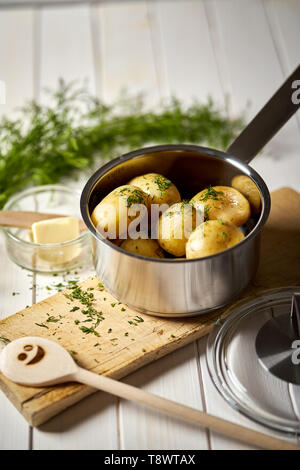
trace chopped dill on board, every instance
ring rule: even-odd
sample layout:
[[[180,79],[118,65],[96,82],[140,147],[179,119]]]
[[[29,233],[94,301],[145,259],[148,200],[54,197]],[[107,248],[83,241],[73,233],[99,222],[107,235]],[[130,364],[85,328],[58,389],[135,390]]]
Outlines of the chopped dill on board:
[[[10,343],[10,340],[7,338],[0,336],[0,341],[6,344]]]
[[[43,328],[49,329],[48,326],[42,323],[41,324],[37,323],[34,324],[36,325]]]
[[[61,316],[58,318],[53,317],[55,316],[49,316],[46,321],[47,322],[57,323],[57,322],[61,320]]]

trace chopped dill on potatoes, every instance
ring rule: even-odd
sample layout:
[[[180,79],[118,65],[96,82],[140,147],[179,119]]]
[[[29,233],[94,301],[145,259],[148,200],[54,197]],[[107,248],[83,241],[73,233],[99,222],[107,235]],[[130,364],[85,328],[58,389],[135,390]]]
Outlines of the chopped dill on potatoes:
[[[127,207],[131,207],[131,205],[135,204],[139,204],[143,203],[143,196],[141,191],[136,189],[134,190],[133,190],[131,195],[127,197]]]
[[[172,184],[171,181],[164,177],[160,175],[160,176],[155,177],[154,181],[157,185],[161,194],[161,195],[165,194],[167,190],[170,186]]]
[[[207,219],[209,218],[209,208],[206,204],[204,207],[204,218]]]
[[[222,198],[218,196],[223,196],[223,192],[219,191],[216,191],[213,187],[209,186],[199,198],[199,201],[206,201],[209,199],[218,200]]]

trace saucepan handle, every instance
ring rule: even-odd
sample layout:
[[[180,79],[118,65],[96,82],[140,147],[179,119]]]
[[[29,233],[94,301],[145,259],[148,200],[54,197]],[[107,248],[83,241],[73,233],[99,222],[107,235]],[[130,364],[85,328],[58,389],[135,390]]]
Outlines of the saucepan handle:
[[[230,146],[227,150],[228,153],[235,156],[244,162],[249,163],[257,154],[271,139],[290,118],[296,112],[300,106],[300,64],[272,97]]]

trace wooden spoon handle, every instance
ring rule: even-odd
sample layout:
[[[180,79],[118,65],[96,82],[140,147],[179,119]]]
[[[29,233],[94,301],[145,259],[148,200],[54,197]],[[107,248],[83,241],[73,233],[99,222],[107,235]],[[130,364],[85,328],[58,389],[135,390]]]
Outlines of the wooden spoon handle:
[[[51,214],[35,212],[25,211],[0,211],[0,227],[12,227],[28,229],[31,228],[32,224],[36,222],[53,218],[64,217],[63,215],[59,214]],[[79,228],[81,232],[87,230],[87,227],[82,220],[79,220]]]
[[[289,442],[278,439],[233,423],[206,413],[144,391],[140,389],[104,376],[98,375],[84,369],[78,368],[78,372],[72,377],[76,381],[112,394],[122,398],[142,404],[187,421],[198,424],[214,431],[218,432],[249,444],[262,448],[276,450],[299,450],[299,447]]]

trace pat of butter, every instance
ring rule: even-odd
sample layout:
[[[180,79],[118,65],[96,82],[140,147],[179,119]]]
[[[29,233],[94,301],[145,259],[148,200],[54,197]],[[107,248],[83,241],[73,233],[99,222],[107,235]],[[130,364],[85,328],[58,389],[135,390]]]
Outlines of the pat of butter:
[[[52,244],[57,244],[70,241],[76,239],[79,235],[79,220],[74,217],[62,217],[60,218],[55,218],[37,222],[32,225],[32,234],[34,243],[45,244],[51,245]],[[80,247],[76,245],[66,246],[59,247],[38,248],[38,256],[51,263],[66,263],[80,254]]]
[[[59,243],[72,240],[79,236],[79,220],[74,217],[63,217],[59,218],[55,218],[41,221],[37,222],[32,225],[33,239],[35,243],[44,244],[48,244]]]

